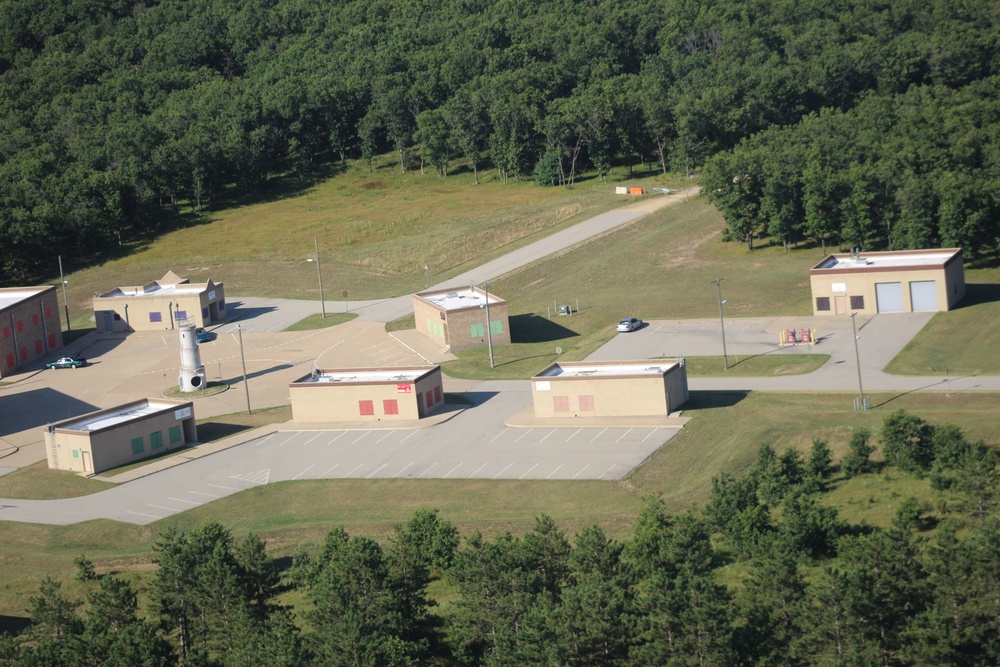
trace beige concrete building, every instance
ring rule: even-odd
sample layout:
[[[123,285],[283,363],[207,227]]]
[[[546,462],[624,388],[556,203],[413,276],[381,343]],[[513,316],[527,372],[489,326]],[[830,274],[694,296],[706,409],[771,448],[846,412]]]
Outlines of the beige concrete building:
[[[0,378],[12,374],[26,365],[62,348],[63,344],[56,286],[34,286],[19,288],[0,288]]]
[[[376,368],[352,368],[332,370],[318,370],[291,383],[290,390],[293,419],[298,422],[392,421],[417,420],[432,413],[444,404],[442,376],[439,366]]]
[[[961,248],[878,252],[830,255],[810,270],[814,315],[838,315],[908,312],[946,311],[952,309],[965,295],[964,271]]]
[[[435,341],[445,349],[452,352],[487,346],[489,342],[487,335],[487,309],[489,317],[489,335],[493,345],[510,344],[510,336],[507,303],[493,294],[489,294],[489,309],[486,308],[486,292],[478,287],[464,287],[421,292],[413,295],[413,303],[416,329]]]
[[[566,417],[664,416],[676,411],[689,398],[686,368],[682,359],[666,360],[588,362],[555,362],[531,378],[535,418]]]
[[[197,432],[192,402],[157,399],[141,399],[134,402],[112,408],[93,412],[49,425],[44,435],[49,468],[88,473],[96,473],[176,449],[197,441]]]
[[[196,327],[204,327],[223,320],[227,316],[223,283],[215,283],[210,280],[205,283],[193,284],[169,271],[164,277],[141,286],[123,286],[95,296],[93,302],[97,332],[171,330],[183,324],[190,324]]]

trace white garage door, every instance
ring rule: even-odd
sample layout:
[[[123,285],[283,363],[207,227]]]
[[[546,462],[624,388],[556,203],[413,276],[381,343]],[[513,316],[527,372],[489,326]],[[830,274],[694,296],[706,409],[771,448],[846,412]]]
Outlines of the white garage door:
[[[881,313],[903,312],[903,305],[901,283],[895,282],[893,283],[876,283],[877,311]]]
[[[913,312],[924,311],[938,311],[936,281],[915,281],[909,283],[912,308]]]

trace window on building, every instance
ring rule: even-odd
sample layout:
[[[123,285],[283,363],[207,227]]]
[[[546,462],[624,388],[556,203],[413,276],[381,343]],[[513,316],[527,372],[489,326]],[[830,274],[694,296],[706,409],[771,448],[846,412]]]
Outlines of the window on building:
[[[830,297],[816,297],[816,311],[830,311]]]
[[[149,312],[149,322],[162,322],[162,314],[159,312]]]
[[[11,332],[10,328],[5,326],[2,330],[2,334],[4,338],[6,338],[10,337],[11,333]]]
[[[434,390],[435,399],[435,403],[440,402],[442,399],[442,391],[441,387],[435,387]]]
[[[202,312],[203,319],[208,320],[209,318],[209,310],[208,308],[204,308],[203,307]]]
[[[137,455],[144,452],[144,441],[141,436],[132,439],[131,443],[133,455]]]
[[[51,348],[55,348],[56,346],[56,341],[55,334],[51,332],[48,336],[49,347]]]
[[[372,400],[359,400],[359,411],[360,415],[365,416],[369,416],[374,415],[374,406]]]
[[[149,438],[150,442],[151,449],[156,449],[162,447],[163,443],[162,438],[162,433],[158,431],[150,434]]]
[[[44,348],[43,343],[41,339],[37,339],[35,342],[35,350],[36,354],[42,354]]]
[[[579,398],[580,410],[587,412],[594,411],[594,395],[581,395]]]
[[[383,402],[383,410],[385,415],[398,415],[399,413],[397,400],[393,399],[384,399]]]
[[[20,332],[23,331],[24,326],[22,320],[17,320],[15,324],[16,331]]]
[[[485,334],[485,327],[483,323],[475,323],[470,325],[470,338],[482,338]]]
[[[73,451],[72,449],[72,454],[73,458],[79,458],[79,450],[75,449]]]
[[[864,296],[850,296],[850,308],[853,310],[864,310],[865,307],[864,302]]]
[[[15,364],[15,357],[13,353],[8,353],[6,356],[6,368],[12,368]]]
[[[187,314],[185,310],[177,310],[175,317],[178,322],[187,321]]]
[[[430,409],[433,406],[434,402],[433,396],[433,392],[429,391],[424,394],[426,408]]]
[[[180,426],[173,426],[168,429],[168,437],[171,444],[178,442],[182,440],[182,430]]]
[[[27,347],[22,346],[20,349],[20,360],[23,362],[27,361],[28,357],[28,352]]]
[[[568,396],[553,396],[554,404],[554,408],[555,412],[569,412],[569,400]]]
[[[220,311],[221,311],[225,310],[225,303],[224,299],[220,299],[218,302],[218,307]]]
[[[490,333],[493,335],[498,335],[503,334],[503,320],[491,320],[490,323]]]
[[[50,319],[52,316],[52,310],[50,307],[46,307],[44,313],[44,315],[46,319]]]
[[[115,312],[113,315],[113,319],[116,321],[121,321],[121,316],[119,313]]]
[[[36,326],[37,326],[40,320],[39,315],[34,313],[33,313],[31,317],[32,317],[32,324]]]

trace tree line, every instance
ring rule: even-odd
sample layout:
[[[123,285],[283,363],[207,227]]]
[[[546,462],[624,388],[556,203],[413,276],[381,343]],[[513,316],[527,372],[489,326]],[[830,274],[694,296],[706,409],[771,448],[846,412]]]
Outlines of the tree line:
[[[586,168],[604,179],[613,165],[649,164],[693,174],[714,154],[716,199],[739,239],[766,232],[788,243],[804,237],[898,245],[925,241],[911,217],[941,213],[950,219],[936,235],[950,241],[991,239],[989,189],[980,178],[995,174],[995,133],[996,13],[990,0],[897,2],[882,0],[807,1],[659,0],[322,0],[93,0],[63,4],[38,0],[0,0],[0,285],[46,275],[44,261],[54,253],[80,255],[147,237],[174,223],[181,204],[199,211],[233,192],[256,197],[276,174],[306,177],[318,166],[393,152],[401,169],[433,170],[442,176],[493,169],[504,182],[532,178],[542,184],[572,185]],[[878,133],[886,107],[908,125],[908,132]],[[882,234],[876,214],[889,207],[895,232]],[[811,157],[796,146],[815,130],[830,137],[811,136]],[[862,229],[866,210],[876,230]],[[962,127],[962,113],[978,133]],[[876,147],[859,136],[877,137]]]
[[[302,552],[280,568],[253,533],[240,541],[216,522],[186,533],[169,528],[155,546],[156,573],[143,595],[150,603],[143,614],[131,582],[115,573],[97,577],[88,558],[78,558],[79,576],[90,581],[85,605],[62,594],[59,581],[46,577],[30,606],[32,625],[21,637],[0,639],[0,665],[261,666],[562,665],[803,665],[993,665],[1000,659],[1000,534],[996,506],[1000,457],[992,446],[970,441],[954,425],[937,426],[899,410],[886,418],[877,434],[861,428],[852,435],[848,454],[836,464],[825,440],[814,440],[808,455],[763,445],[744,475],[716,477],[706,506],[671,515],[657,498],[648,498],[627,541],[613,540],[596,524],[569,538],[551,517],[542,515],[525,535],[500,534],[489,540],[476,531],[462,539],[453,525],[432,510],[420,510],[383,543],[334,528],[314,553]],[[839,477],[912,475],[927,478],[938,493],[936,513],[912,497],[896,498],[894,517],[886,528],[847,524],[824,499],[836,473]],[[427,592],[431,584],[448,602],[440,609]],[[876,434],[882,449],[880,461],[873,459]]]

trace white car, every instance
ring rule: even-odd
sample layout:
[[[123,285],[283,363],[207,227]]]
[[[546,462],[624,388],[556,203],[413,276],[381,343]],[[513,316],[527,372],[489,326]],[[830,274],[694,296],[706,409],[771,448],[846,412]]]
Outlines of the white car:
[[[629,318],[625,318],[620,321],[617,326],[617,332],[628,332],[635,331],[643,325],[643,321],[640,319],[631,317]]]

